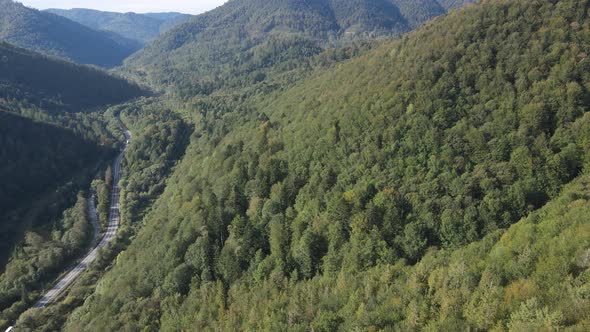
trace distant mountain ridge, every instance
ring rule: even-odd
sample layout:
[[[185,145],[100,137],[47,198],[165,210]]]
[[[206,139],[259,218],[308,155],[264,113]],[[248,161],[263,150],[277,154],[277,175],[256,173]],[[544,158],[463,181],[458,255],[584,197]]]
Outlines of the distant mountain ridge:
[[[174,19],[179,17],[180,16],[191,16],[191,15],[178,12],[153,12],[151,13],[145,13],[140,15],[142,15],[164,21]]]
[[[81,64],[90,64],[110,68],[118,65],[127,57],[139,49],[138,43],[107,33],[93,30],[87,27],[57,15],[32,9],[11,0],[0,0],[0,41],[5,41],[18,46],[50,55],[68,59]]]
[[[124,71],[155,86],[171,86],[189,91],[183,94],[208,93],[217,89],[228,77],[251,73],[254,80],[267,74],[257,70],[277,64],[284,57],[280,54],[286,48],[290,48],[291,60],[298,62],[327,48],[380,37],[396,36],[414,29],[429,20],[465,3],[467,1],[407,0],[234,0],[206,13],[197,16],[171,30],[125,61]],[[269,54],[263,59],[256,59],[256,54]]]
[[[478,0],[438,0],[438,1],[442,7],[443,6],[446,10],[456,9],[455,8],[466,5],[472,3],[474,3]]]
[[[46,12],[52,13],[66,18],[96,30],[115,33],[125,38],[144,44],[156,38],[176,25],[184,22],[192,17],[191,15],[174,12],[162,13],[155,13],[139,14],[131,12],[125,13],[110,12],[79,8],[69,9],[48,9]]]

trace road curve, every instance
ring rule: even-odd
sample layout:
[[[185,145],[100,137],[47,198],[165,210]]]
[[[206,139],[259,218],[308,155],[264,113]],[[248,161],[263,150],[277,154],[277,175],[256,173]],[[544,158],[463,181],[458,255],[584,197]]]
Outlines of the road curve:
[[[109,216],[109,222],[105,233],[101,240],[84,258],[80,263],[76,266],[64,277],[55,284],[53,288],[46,293],[32,308],[43,308],[55,300],[73,281],[77,279],[82,272],[86,269],[86,267],[96,259],[99,249],[103,248],[113,240],[118,229],[120,217],[119,203],[120,193],[120,189],[119,184],[122,160],[131,140],[131,133],[121,124],[126,139],[125,146],[116,159],[113,166],[113,187],[111,195],[110,211]]]

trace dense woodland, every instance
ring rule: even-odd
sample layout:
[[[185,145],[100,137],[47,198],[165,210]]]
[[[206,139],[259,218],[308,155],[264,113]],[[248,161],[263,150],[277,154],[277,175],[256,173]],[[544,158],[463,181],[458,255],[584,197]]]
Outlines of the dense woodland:
[[[119,117],[124,121],[125,125],[137,133],[134,137],[125,158],[121,183],[124,198],[122,207],[123,219],[115,242],[100,251],[96,261],[89,266],[87,271],[70,287],[66,295],[55,304],[42,311],[31,309],[25,312],[20,318],[18,324],[20,328],[38,331],[55,331],[61,329],[71,311],[83,304],[86,298],[92,294],[99,279],[121,251],[127,247],[136,233],[143,226],[137,220],[149,210],[152,201],[159,196],[178,159],[182,158],[190,129],[176,114],[165,111],[168,107],[155,100],[147,99],[111,108],[104,113],[104,118],[112,122],[118,122]],[[102,186],[110,187],[108,168],[104,178],[95,180],[92,187],[99,190]],[[98,193],[99,216],[101,212],[99,207],[104,201]],[[18,306],[19,312],[29,307],[22,305]],[[113,127],[113,134],[122,134]]]
[[[44,225],[57,216],[67,207],[73,203],[78,187],[84,185],[100,165],[113,154],[114,149],[119,143],[100,115],[94,113],[84,114],[79,112],[125,101],[146,93],[141,88],[123,79],[112,76],[101,70],[50,58],[4,43],[0,43],[0,137],[0,160],[10,161],[0,165],[0,213],[2,232],[0,255],[3,267],[13,245],[22,238],[21,234],[32,227]]]
[[[168,91],[176,97],[186,99],[199,95],[209,95],[215,91],[264,85],[266,77],[276,72],[284,72],[305,63],[307,59],[327,48],[379,37],[395,36],[408,31],[422,24],[432,17],[445,13],[445,9],[435,0],[321,0],[307,1],[285,0],[243,0],[228,2],[223,6],[194,18],[187,23],[173,29],[126,60],[123,72],[135,78],[149,83],[156,89]]]
[[[142,88],[123,79],[111,75],[99,69],[91,67],[76,65],[72,63],[51,58],[1,42],[0,43],[0,101],[25,101],[46,110],[78,112],[111,104],[117,104],[142,95],[146,93]]]
[[[110,163],[120,145],[119,123],[94,111],[141,96],[147,92],[135,84],[93,67],[82,66],[48,57],[1,42],[0,47],[0,161],[0,227],[0,327],[14,321],[20,313],[31,306],[40,290],[52,282],[89,244],[91,230],[88,224],[86,200],[92,179]],[[98,193],[100,204],[111,195],[103,190]]]
[[[20,313],[31,306],[40,290],[49,284],[82,253],[88,243],[91,230],[88,224],[86,198],[76,194],[80,191],[88,192],[88,184],[98,171],[114,157],[114,150],[119,144],[108,123],[97,114],[65,113],[56,114],[40,110],[28,104],[12,102],[0,104],[0,157],[5,161],[0,168],[0,180],[3,184],[0,191],[0,224],[2,239],[0,250],[1,265],[0,286],[0,327],[16,319]],[[104,195],[98,199],[103,204]],[[110,201],[110,192],[105,198]]]
[[[96,145],[96,143],[79,138],[74,133],[67,129],[41,123],[3,111],[0,106],[0,160],[5,160],[0,167],[0,220],[1,236],[0,255],[3,267],[13,245],[22,238],[22,232],[33,226],[43,225],[55,215],[61,213],[59,209],[68,205],[75,196],[66,192],[76,188],[79,178],[87,178],[103,159],[113,154],[109,148]],[[60,196],[54,190],[61,187]]]
[[[56,219],[54,224],[39,228],[39,232],[29,231],[26,235],[22,244],[14,250],[10,261],[6,266],[4,273],[0,277],[0,327],[19,318],[20,313],[32,305],[40,294],[38,290],[49,282],[65,268],[86,248],[93,231],[89,221],[86,198],[83,194],[79,193],[73,206],[67,209],[60,218]],[[67,190],[75,189],[71,187]]]
[[[590,330],[590,125],[590,12],[586,0],[489,0],[444,14],[449,10],[473,1],[339,0],[305,1],[283,0],[235,0],[175,28],[126,61],[118,71],[166,93],[160,96],[134,100],[145,92],[133,84],[87,68],[50,63],[58,68],[80,69],[63,85],[49,91],[32,79],[22,89],[17,79],[7,80],[3,102],[6,117],[26,123],[11,130],[26,131],[31,125],[54,129],[110,152],[119,145],[121,120],[135,135],[124,159],[121,197],[122,223],[116,239],[57,303],[44,310],[30,309],[18,319],[17,329],[41,331],[222,331],[245,330],[286,331],[477,331]],[[40,289],[89,242],[84,193],[72,198],[90,179],[61,187],[63,204],[39,228],[29,231],[0,278],[0,328],[12,322],[34,299]],[[122,99],[98,97],[88,103],[60,91],[84,76]],[[102,166],[101,178],[93,182],[101,224],[106,224],[111,170]],[[67,154],[51,156],[41,144],[38,157],[56,163]],[[32,57],[31,53],[4,46],[21,61]],[[62,111],[93,108],[98,112],[70,113]],[[47,145],[63,136],[48,132]],[[398,38],[388,38],[419,28]]]
[[[122,163],[123,177],[120,183],[122,200],[121,212],[123,221],[130,226],[136,225],[141,222],[145,213],[166,187],[165,181],[177,163],[184,155],[192,128],[175,113],[170,111],[166,105],[154,99],[144,99],[136,102],[117,106],[111,110],[114,114],[118,114],[126,125],[138,135],[134,138],[134,142],[129,148]]]
[[[195,90],[187,104],[170,102],[195,127],[186,151],[160,197],[144,213],[137,235],[97,286],[94,294],[69,317],[65,330],[291,330],[295,331],[400,330],[524,330],[573,328],[586,331],[590,323],[588,244],[588,211],[590,158],[589,73],[590,23],[586,1],[496,0],[459,10],[429,23],[415,32],[377,46],[341,64],[317,68],[290,87],[251,94],[218,86],[210,91]],[[190,42],[216,13],[196,19],[163,37],[144,52],[159,56],[152,48],[167,45],[174,56],[202,48],[216,50],[206,37],[199,43]],[[179,70],[191,73],[191,59],[181,56],[160,68],[164,83]],[[148,64],[133,61],[126,64],[142,71]],[[224,39],[230,45],[241,39]]]

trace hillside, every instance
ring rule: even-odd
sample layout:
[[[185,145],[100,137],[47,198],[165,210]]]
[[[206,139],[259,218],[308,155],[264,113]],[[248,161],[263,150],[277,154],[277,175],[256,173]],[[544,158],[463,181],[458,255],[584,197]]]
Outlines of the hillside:
[[[209,12],[195,17],[188,22],[173,29],[127,60],[124,67],[126,73],[160,88],[167,87],[182,98],[202,94],[209,94],[221,88],[237,88],[252,85],[260,82],[273,71],[285,71],[328,48],[374,38],[394,36],[410,31],[433,17],[446,13],[445,9],[435,0],[319,0],[310,1],[288,0],[244,0],[229,2]],[[235,77],[244,78],[240,82]]]
[[[33,52],[18,48],[0,41],[0,100],[23,100],[48,110],[81,111],[96,107],[120,103],[147,93],[139,87],[121,78],[115,77],[100,69],[84,66],[76,65],[72,63],[47,57]]]
[[[114,141],[101,119],[93,114],[75,114],[123,102],[144,95],[145,91],[123,79],[115,77],[97,68],[78,65],[48,57],[0,42],[0,112],[1,120],[0,141],[2,160],[10,160],[0,168],[0,179],[2,186],[0,193],[0,224],[3,236],[0,248],[0,262],[3,267],[13,244],[22,240],[22,232],[37,224],[49,223],[53,215],[77,193],[58,190],[59,194],[55,190],[70,182],[68,190],[75,189],[78,184],[76,179],[87,176],[86,171],[94,169],[111,151]],[[55,202],[48,204],[44,200],[43,195],[54,195]]]
[[[122,61],[141,47],[138,43],[104,32],[97,31],[57,15],[32,9],[11,0],[0,0],[0,40],[25,48],[40,52],[44,54],[68,59],[81,64],[91,64],[108,68],[120,65]]]
[[[104,170],[116,151],[118,139],[111,129],[112,125],[101,113],[108,105],[120,103],[146,94],[143,90],[123,79],[115,77],[102,70],[48,57],[0,42],[0,158],[5,161],[0,167],[0,303],[0,326],[4,327],[30,306],[42,288],[68,266],[88,244],[92,234],[87,209],[88,187],[99,171]],[[105,188],[97,195],[103,201],[110,196]]]
[[[147,14],[125,13],[106,12],[87,9],[72,9],[68,10],[58,9],[48,9],[47,12],[62,16],[76,22],[96,30],[111,32],[144,45],[175,26],[184,22],[190,19],[191,15],[176,13],[155,13]]]
[[[294,86],[243,99],[212,96],[188,105],[183,113],[196,124],[186,154],[167,183],[166,189],[145,217],[137,235],[98,284],[95,293],[70,316],[65,331],[144,330],[255,330],[290,331],[411,330],[522,330],[574,328],[587,331],[589,319],[588,208],[590,160],[590,64],[587,57],[590,40],[590,22],[585,1],[496,0],[454,11],[399,39],[386,42],[356,58],[319,71]],[[216,11],[177,28],[155,43],[178,56],[196,35],[207,41]],[[297,17],[317,28],[307,36],[319,36],[333,26],[321,18],[326,8],[317,3],[297,2],[312,9]],[[299,21],[286,19],[289,7],[276,11],[261,10],[255,23],[282,13],[269,31],[294,29]],[[245,23],[242,33],[265,32]],[[247,2],[230,1],[224,12]],[[257,7],[262,10],[279,4],[270,2]],[[135,196],[124,190],[123,201]],[[240,14],[229,18],[239,23]]]
[[[107,157],[111,151],[107,148],[98,146],[95,142],[87,141],[75,135],[72,131],[43,123],[39,123],[17,115],[9,113],[0,105],[0,157],[4,160],[10,160],[9,164],[4,162],[0,168],[0,181],[2,185],[0,191],[0,270],[4,270],[4,265],[14,244],[22,239],[22,233],[33,226],[38,226],[45,222],[44,218],[50,218],[53,207],[44,207],[47,211],[40,213],[40,219],[33,221],[39,224],[27,224],[32,221],[19,209],[26,211],[33,211],[41,206],[40,198],[42,194],[47,194],[50,188],[58,188],[76,176],[81,175],[84,169],[94,168],[101,159]],[[56,206],[61,205],[57,202],[53,202]]]

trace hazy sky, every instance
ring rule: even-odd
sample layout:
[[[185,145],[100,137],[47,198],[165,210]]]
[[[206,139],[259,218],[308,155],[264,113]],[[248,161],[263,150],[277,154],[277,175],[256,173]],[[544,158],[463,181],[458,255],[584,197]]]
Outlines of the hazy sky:
[[[201,13],[214,8],[224,3],[227,0],[16,0],[28,6],[39,9],[56,8],[62,8],[66,9],[75,8],[86,8],[106,11],[125,12],[136,12],[140,13],[149,12],[163,12],[174,11],[195,14]]]

